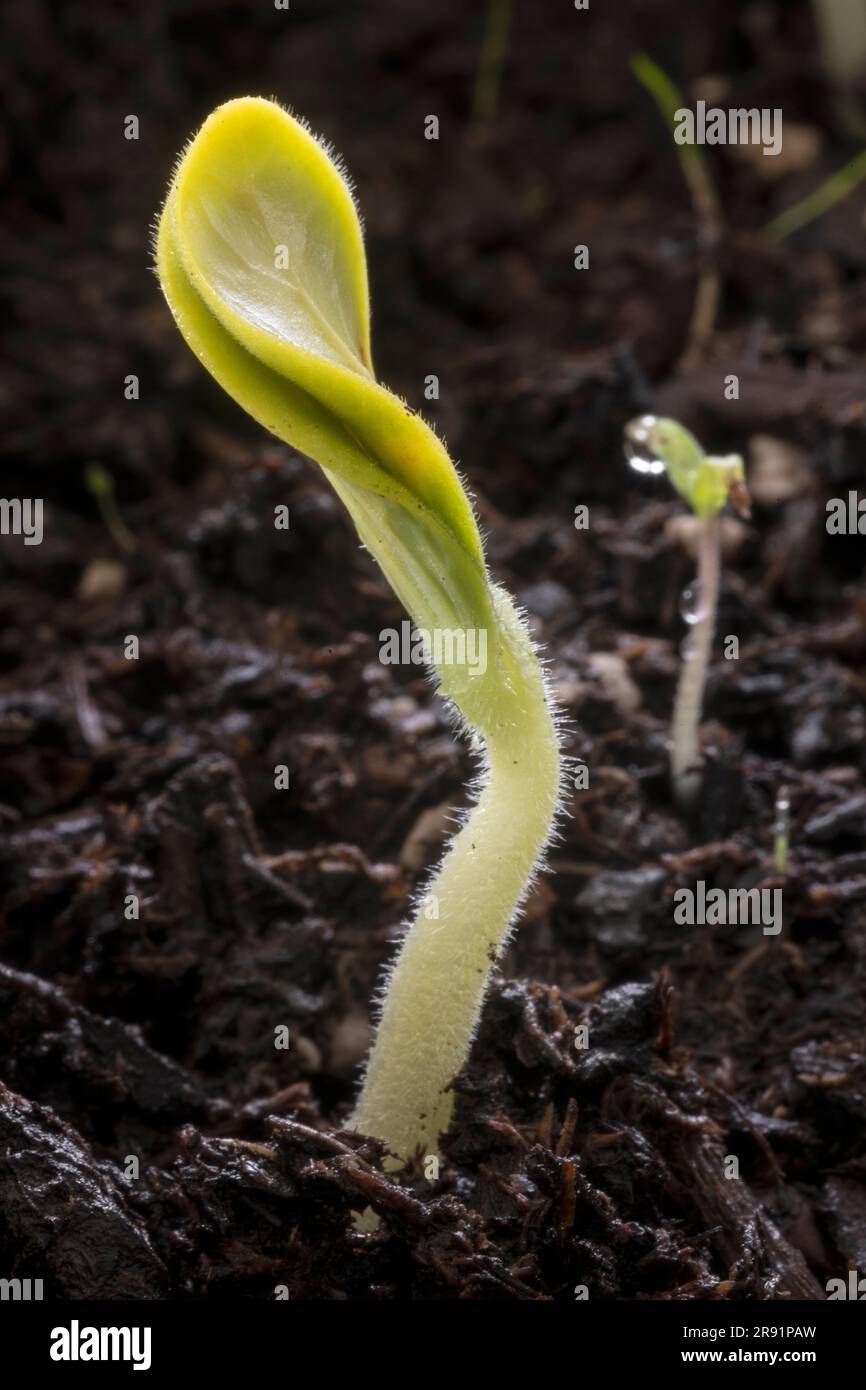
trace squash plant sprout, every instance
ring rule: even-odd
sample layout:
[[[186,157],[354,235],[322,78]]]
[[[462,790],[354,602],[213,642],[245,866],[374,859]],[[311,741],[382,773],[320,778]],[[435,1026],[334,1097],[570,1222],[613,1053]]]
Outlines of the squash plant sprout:
[[[670,762],[672,783],[677,801],[686,811],[693,806],[701,786],[701,760],[699,750],[699,728],[708,663],[714,635],[720,583],[721,559],[720,513],[729,498],[742,516],[750,516],[750,501],[745,482],[743,459],[738,455],[715,457],[706,455],[692,434],[673,420],[646,415],[630,422],[625,428],[627,458],[637,471],[658,474],[664,472],[698,519],[698,572],[695,586],[685,592],[683,612],[692,629],[685,645],[675,700],[670,739]]]
[[[379,1023],[352,1125],[384,1141],[398,1162],[435,1150],[453,1109],[450,1085],[466,1060],[490,975],[550,838],[560,796],[560,744],[544,675],[524,621],[508,593],[490,580],[473,509],[444,447],[425,422],[375,379],[371,358],[367,274],[361,227],[348,182],[339,164],[302,124],[273,102],[246,97],[221,106],[208,117],[177,165],[157,227],[157,270],[168,305],[186,342],[224,389],[263,427],[317,461],[416,627],[434,635],[487,634],[486,665],[464,659],[470,643],[451,642],[452,661],[434,670],[439,690],[484,756],[484,772],[473,808],[417,902],[416,913],[381,992]]]

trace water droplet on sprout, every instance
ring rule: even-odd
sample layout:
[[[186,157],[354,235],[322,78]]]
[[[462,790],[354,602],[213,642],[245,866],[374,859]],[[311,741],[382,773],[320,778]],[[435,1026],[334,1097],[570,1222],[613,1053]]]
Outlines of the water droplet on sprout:
[[[625,455],[631,468],[638,473],[645,474],[658,475],[665,472],[665,464],[647,452],[647,446],[643,446],[627,441],[624,447]]]
[[[787,835],[790,823],[790,801],[787,789],[780,789],[775,802],[775,819],[773,825],[773,831],[777,836]]]
[[[650,444],[650,436],[657,423],[657,417],[647,414],[629,422],[625,427],[624,453],[631,467],[639,473],[657,475],[665,472],[665,464],[655,454]]]
[[[689,625],[694,625],[700,622],[705,615],[699,581],[695,582],[684,590],[680,599],[680,614]]]

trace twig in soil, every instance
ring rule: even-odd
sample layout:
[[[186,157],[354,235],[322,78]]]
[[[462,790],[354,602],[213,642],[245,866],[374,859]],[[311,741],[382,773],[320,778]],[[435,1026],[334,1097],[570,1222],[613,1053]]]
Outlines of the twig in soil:
[[[726,978],[729,983],[739,982],[752,968],[756,964],[766,955],[769,949],[768,943],[764,941],[751,948],[728,972]]]
[[[404,1222],[415,1228],[428,1224],[428,1212],[425,1205],[367,1162],[361,1144],[359,1149],[333,1135],[282,1117],[270,1117],[269,1129],[277,1140],[282,1139],[288,1144],[289,1151],[320,1162],[330,1161],[330,1168],[343,1190],[367,1207],[367,1214],[358,1224],[359,1232],[372,1233],[376,1223],[370,1216],[369,1208],[378,1216],[397,1216]]]
[[[552,1130],[554,1114],[554,1108],[553,1103],[551,1100],[546,1106],[537,1130],[537,1140],[546,1148],[550,1148],[552,1140]]]
[[[324,1154],[331,1156],[344,1155],[354,1155],[355,1151],[350,1145],[330,1134],[281,1116],[270,1116],[268,1125],[272,1131],[286,1138],[307,1155]]]
[[[213,1144],[237,1148],[250,1152],[273,1161],[277,1156],[276,1151],[268,1146],[251,1141],[241,1140],[230,1137],[214,1137],[209,1141]]]
[[[516,1127],[509,1122],[504,1116],[499,1116],[495,1119],[488,1120],[486,1124],[487,1128],[504,1137],[508,1138],[513,1147],[529,1148],[526,1140]]]
[[[102,748],[108,743],[108,737],[102,716],[90,696],[83,662],[79,657],[70,661],[66,669],[66,679],[73,697],[76,715],[81,733],[87,745],[96,751]]]
[[[566,1159],[563,1164],[561,1172],[562,1176],[562,1192],[560,1205],[559,1222],[561,1232],[570,1231],[574,1224],[576,1209],[576,1168],[573,1160]]]
[[[578,1103],[573,1096],[568,1099],[565,1115],[556,1146],[555,1152],[558,1157],[565,1157],[569,1154],[573,1141],[579,1113]]]

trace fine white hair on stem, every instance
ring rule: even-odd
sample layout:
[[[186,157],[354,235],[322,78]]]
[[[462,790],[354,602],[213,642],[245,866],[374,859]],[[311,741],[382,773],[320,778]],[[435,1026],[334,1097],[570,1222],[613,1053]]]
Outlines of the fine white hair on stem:
[[[720,522],[718,513],[701,519],[698,543],[698,569],[696,590],[697,616],[685,645],[672,718],[670,764],[674,792],[681,807],[687,810],[693,807],[700,789],[702,760],[700,756],[699,729],[707,671],[715,629],[720,582]]]
[[[475,802],[449,844],[441,864],[418,895],[415,914],[379,993],[379,1023],[352,1126],[386,1141],[397,1166],[423,1153],[435,1153],[450,1121],[453,1103],[451,1086],[465,1062],[477,1028],[490,975],[505,945],[554,834],[562,798],[560,727],[552,705],[548,681],[523,618],[504,590],[491,588],[504,680],[494,679],[487,691],[458,711],[465,727],[483,740],[484,754]]]

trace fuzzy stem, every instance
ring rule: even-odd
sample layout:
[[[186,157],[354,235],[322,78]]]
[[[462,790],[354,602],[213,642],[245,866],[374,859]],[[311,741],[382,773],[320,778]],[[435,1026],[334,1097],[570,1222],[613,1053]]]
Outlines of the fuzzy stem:
[[[707,670],[715,628],[720,582],[720,521],[718,513],[701,519],[698,547],[698,571],[697,580],[700,615],[690,634],[680,673],[671,728],[671,774],[675,795],[681,807],[689,810],[694,804],[701,786],[701,760],[699,750],[699,728]]]
[[[439,1136],[449,1125],[453,1103],[449,1087],[465,1063],[478,1022],[488,980],[549,840],[559,798],[560,764],[557,732],[541,670],[528,631],[504,590],[491,590],[507,688],[472,709],[472,721],[486,746],[486,776],[478,800],[418,903],[418,911],[387,978],[379,1026],[352,1126],[384,1140],[399,1161],[438,1151]]]

